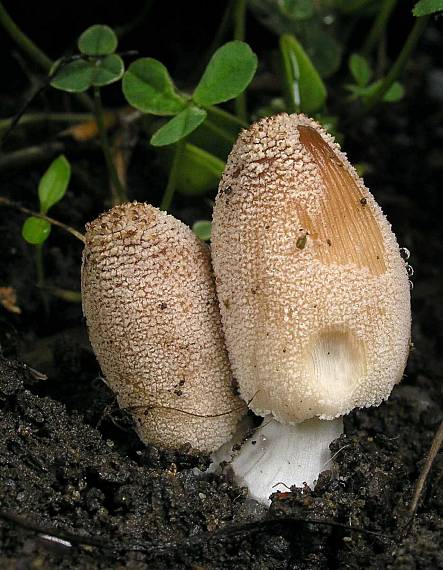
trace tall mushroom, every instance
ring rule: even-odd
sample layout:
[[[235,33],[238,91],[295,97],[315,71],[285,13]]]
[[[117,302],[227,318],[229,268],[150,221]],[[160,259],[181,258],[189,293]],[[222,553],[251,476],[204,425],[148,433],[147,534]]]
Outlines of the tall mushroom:
[[[212,236],[212,257],[227,347],[234,375],[239,384],[241,395],[257,415],[266,416],[260,432],[242,450],[232,465],[239,481],[248,485],[252,496],[264,502],[281,485],[313,483],[329,458],[329,443],[342,432],[342,416],[354,408],[379,405],[401,379],[407,358],[410,334],[410,290],[406,268],[394,235],[380,208],[334,140],[314,121],[302,115],[282,114],[259,121],[241,134],[230,155],[219,189],[214,212]]]
[[[169,448],[178,448],[189,442],[195,450],[212,451],[229,439],[245,406],[233,393],[231,372],[224,344],[208,248],[183,223],[147,204],[127,203],[116,207],[100,216],[87,226],[82,272],[83,308],[92,345],[108,383],[117,396],[120,406],[132,411],[140,437],[145,442]]]

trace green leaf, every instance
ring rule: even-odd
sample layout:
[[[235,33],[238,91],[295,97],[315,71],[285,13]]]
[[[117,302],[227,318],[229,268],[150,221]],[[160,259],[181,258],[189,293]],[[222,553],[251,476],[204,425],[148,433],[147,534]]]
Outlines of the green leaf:
[[[81,59],[65,64],[61,64],[59,68],[51,82],[51,86],[57,89],[68,92],[74,92],[78,93],[86,91],[91,85],[94,73],[94,69],[89,62]]]
[[[155,132],[150,141],[153,146],[163,146],[172,144],[180,140],[185,137],[197,128],[206,118],[206,111],[194,106],[188,107],[170,120],[157,131]]]
[[[81,53],[91,56],[102,56],[112,54],[117,47],[118,41],[116,34],[109,26],[103,25],[93,25],[84,31],[81,35],[78,41],[78,48]]]
[[[50,233],[51,229],[50,223],[46,220],[32,216],[26,219],[22,227],[22,235],[25,240],[29,243],[33,245],[39,245],[43,243],[48,237]]]
[[[278,4],[281,12],[286,16],[291,19],[296,20],[304,20],[309,18],[313,16],[315,12],[313,2],[312,0],[278,0]]]
[[[443,0],[421,0],[416,3],[413,9],[413,16],[420,17],[436,13],[443,10]]]
[[[219,48],[213,55],[207,66],[199,83],[193,94],[193,100],[198,104],[204,106],[208,106],[227,101],[236,97],[244,91],[254,76],[257,66],[257,57],[246,43],[239,41],[232,41]]]
[[[383,78],[366,86],[350,85],[346,85],[346,87],[352,94],[352,99],[358,98],[365,99],[371,97],[379,88],[383,80]],[[394,82],[393,84],[384,95],[382,99],[385,102],[391,103],[396,102],[401,99],[404,95],[404,89],[402,85],[398,82]]]
[[[200,220],[193,223],[192,230],[197,237],[204,241],[209,241],[211,237],[212,225],[211,221],[204,220]]]
[[[323,107],[327,96],[326,88],[322,80],[305,51],[295,37],[289,34],[285,34],[280,37],[280,48],[283,66],[284,82],[284,87],[288,109],[291,112],[301,111],[310,114],[314,113]]]
[[[40,204],[40,209],[42,213],[46,213],[52,206],[62,199],[68,186],[71,174],[71,167],[64,155],[61,155],[53,161],[45,173],[41,178],[39,183],[38,192]]]
[[[124,70],[124,64],[122,58],[114,53],[96,61],[94,68],[94,72],[92,80],[92,85],[99,87],[111,84],[118,80],[123,76]]]
[[[177,93],[173,83],[165,66],[158,61],[152,58],[141,58],[132,63],[124,75],[123,80],[123,92],[129,104],[145,113],[150,113],[156,115],[175,115],[184,109],[186,105],[186,99]]]
[[[384,102],[396,102],[403,98],[404,94],[404,87],[398,82],[394,82],[387,92],[384,94],[383,99]]]
[[[177,191],[183,195],[201,195],[208,191],[216,188],[223,173],[225,166],[224,162],[212,154],[192,144],[187,143],[184,154],[179,166],[177,178]]]
[[[349,68],[352,75],[357,85],[362,87],[368,84],[372,76],[372,71],[368,62],[367,59],[357,53],[353,53],[349,59]]]
[[[309,19],[299,19],[295,17],[289,17],[285,8],[285,3],[281,0],[248,0],[248,7],[261,22],[266,27],[270,29],[279,36],[283,34],[290,34],[295,36],[303,47],[318,72],[322,78],[328,77],[337,71],[340,65],[343,41],[340,37],[338,42],[334,34],[343,33],[341,19],[336,17],[334,6],[338,0],[313,0],[314,14]],[[294,7],[297,1],[300,7],[305,3],[300,0],[293,0]],[[351,3],[351,0],[342,0],[347,3]],[[374,0],[365,0],[369,2],[374,2]]]

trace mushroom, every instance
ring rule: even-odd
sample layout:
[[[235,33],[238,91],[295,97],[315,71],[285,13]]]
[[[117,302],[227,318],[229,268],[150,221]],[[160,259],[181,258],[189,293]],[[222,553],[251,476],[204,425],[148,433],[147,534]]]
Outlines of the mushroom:
[[[189,443],[195,450],[207,452],[214,450],[230,437],[247,406],[233,393],[232,376],[224,343],[208,247],[196,237],[188,227],[173,217],[147,204],[125,203],[101,215],[87,227],[82,269],[82,299],[90,340],[108,384],[116,394],[120,406],[132,412],[140,438],[145,442],[168,448],[178,448]]]
[[[243,398],[257,415],[265,417],[262,426],[250,441],[246,443],[231,465],[239,482],[248,486],[251,496],[266,503],[271,493],[293,485],[312,484],[330,460],[329,445],[343,430],[341,416],[358,407],[377,406],[388,397],[394,385],[401,380],[408,354],[410,334],[410,286],[406,269],[395,237],[380,208],[332,137],[317,123],[303,115],[280,114],[260,121],[241,133],[231,153],[220,185],[213,216],[212,256],[226,342],[233,371]]]

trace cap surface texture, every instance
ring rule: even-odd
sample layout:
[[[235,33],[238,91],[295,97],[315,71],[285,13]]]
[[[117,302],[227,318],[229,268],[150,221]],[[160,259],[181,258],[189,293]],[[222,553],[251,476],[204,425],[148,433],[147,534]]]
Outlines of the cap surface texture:
[[[212,257],[226,341],[233,371],[243,397],[258,415],[271,414],[282,423],[297,423],[313,417],[331,419],[358,407],[377,405],[389,395],[395,383],[401,380],[409,349],[410,327],[410,289],[407,272],[395,237],[382,211],[337,144],[316,122],[302,115],[281,114],[260,121],[241,133],[230,155],[219,189],[214,212],[212,236]]]
[[[224,343],[208,248],[182,222],[147,204],[127,203],[116,207],[100,216],[87,227],[82,270],[83,311],[86,316],[90,340],[108,384],[117,395],[119,405],[132,413],[142,441],[169,448],[177,448],[189,443],[199,451],[212,451],[229,439],[242,413],[243,404],[233,393],[232,376]]]

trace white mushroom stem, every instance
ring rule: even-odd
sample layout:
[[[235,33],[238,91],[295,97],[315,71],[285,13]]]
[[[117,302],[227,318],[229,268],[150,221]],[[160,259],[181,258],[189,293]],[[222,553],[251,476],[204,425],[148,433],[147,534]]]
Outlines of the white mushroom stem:
[[[330,468],[331,456],[329,449],[329,444],[343,433],[343,422],[342,417],[329,421],[316,418],[295,425],[281,424],[270,416],[267,416],[251,438],[244,443],[238,454],[230,463],[236,483],[241,486],[247,486],[249,490],[249,496],[261,503],[268,505],[270,501],[269,496],[277,491],[287,492],[291,486],[302,487],[304,483],[312,487],[321,472]]]

